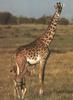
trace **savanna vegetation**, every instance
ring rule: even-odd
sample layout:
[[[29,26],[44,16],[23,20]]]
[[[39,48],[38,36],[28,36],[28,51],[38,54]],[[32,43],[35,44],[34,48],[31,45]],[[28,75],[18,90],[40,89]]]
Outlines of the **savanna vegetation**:
[[[45,87],[45,92],[43,96],[39,96],[38,91],[39,86],[38,77],[38,66],[36,69],[36,73],[34,76],[30,77],[28,77],[27,84],[28,91],[27,92],[26,96],[24,100],[73,100],[73,25],[59,25],[57,28],[56,34],[53,41],[52,42],[50,46],[51,55],[50,56],[47,63],[45,74],[45,84],[44,89]],[[15,49],[21,45],[26,44],[31,42],[41,35],[47,27],[47,25],[39,24],[22,24],[20,25],[0,25],[0,100],[14,100],[12,75],[10,72],[10,70],[11,66],[14,64],[14,60],[15,59],[11,60],[12,55],[16,54],[15,53]]]
[[[19,17],[15,16],[8,12],[0,12],[0,24],[4,25],[4,24],[8,25],[6,24],[12,24],[10,25],[17,24],[30,24],[28,23],[33,24],[31,23],[36,24],[48,24],[50,21],[52,16],[44,16],[46,15],[39,17],[41,18],[36,18],[38,19],[34,18],[23,17],[21,16]],[[70,24],[70,21],[66,18],[61,18],[59,22],[60,25],[66,25]]]

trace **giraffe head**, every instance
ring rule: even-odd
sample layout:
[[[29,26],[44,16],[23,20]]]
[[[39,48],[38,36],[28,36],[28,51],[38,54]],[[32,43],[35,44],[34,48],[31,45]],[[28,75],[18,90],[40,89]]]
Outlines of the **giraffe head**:
[[[59,2],[57,2],[54,7],[55,7],[56,11],[59,13],[61,13],[63,6],[63,4]]]

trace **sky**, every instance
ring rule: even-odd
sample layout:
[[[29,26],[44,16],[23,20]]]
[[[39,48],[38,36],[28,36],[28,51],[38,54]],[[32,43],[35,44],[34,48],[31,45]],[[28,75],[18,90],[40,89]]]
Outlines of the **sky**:
[[[42,16],[45,15],[53,15],[54,11],[54,4],[58,1],[62,2],[64,5],[63,11],[62,12],[62,16],[68,18],[72,18],[73,16],[73,0],[0,0],[0,12],[6,12],[4,11],[12,13],[14,15],[20,16],[33,17],[37,18]]]

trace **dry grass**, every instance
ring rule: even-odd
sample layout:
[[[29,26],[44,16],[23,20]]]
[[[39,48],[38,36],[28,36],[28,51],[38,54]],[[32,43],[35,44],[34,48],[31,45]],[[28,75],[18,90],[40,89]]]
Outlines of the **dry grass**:
[[[27,83],[27,85],[28,91],[24,100],[73,100],[73,51],[73,37],[72,39],[73,33],[73,26],[58,26],[57,34],[55,38],[50,47],[50,49],[56,50],[65,51],[60,53],[56,52],[52,52],[49,59],[48,60],[45,73],[45,84],[44,89],[45,87],[45,92],[43,96],[39,96],[38,91],[39,87],[38,72],[38,68],[36,69],[37,71],[35,75],[31,78],[28,78]],[[16,48],[20,45],[25,44],[30,42],[40,35],[47,26],[41,25],[23,25],[19,26],[0,26],[0,100],[14,100],[13,93],[13,86],[12,77],[9,71],[12,63],[11,62],[11,57],[15,48]]]

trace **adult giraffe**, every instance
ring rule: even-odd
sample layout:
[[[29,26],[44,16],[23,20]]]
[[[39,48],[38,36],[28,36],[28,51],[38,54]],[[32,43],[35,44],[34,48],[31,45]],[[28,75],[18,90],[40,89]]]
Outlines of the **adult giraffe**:
[[[15,91],[18,97],[20,98],[21,96],[23,99],[26,92],[26,85],[25,85],[26,83],[24,79],[26,78],[25,76],[29,71],[28,72],[29,66],[28,66],[30,63],[31,67],[35,65],[35,64],[39,64],[39,79],[40,85],[39,94],[43,94],[44,90],[43,92],[44,79],[44,75],[47,58],[49,57],[49,49],[48,51],[49,45],[51,42],[53,40],[56,29],[56,27],[58,23],[60,16],[62,10],[63,4],[62,4],[59,2],[57,2],[55,6],[56,11],[55,12],[51,20],[50,24],[49,24],[47,29],[46,30],[41,36],[31,43],[27,45],[21,46],[16,50],[16,61],[15,61],[16,63],[14,68],[13,69],[13,70],[15,74],[14,79]],[[21,89],[21,93],[20,91]]]

